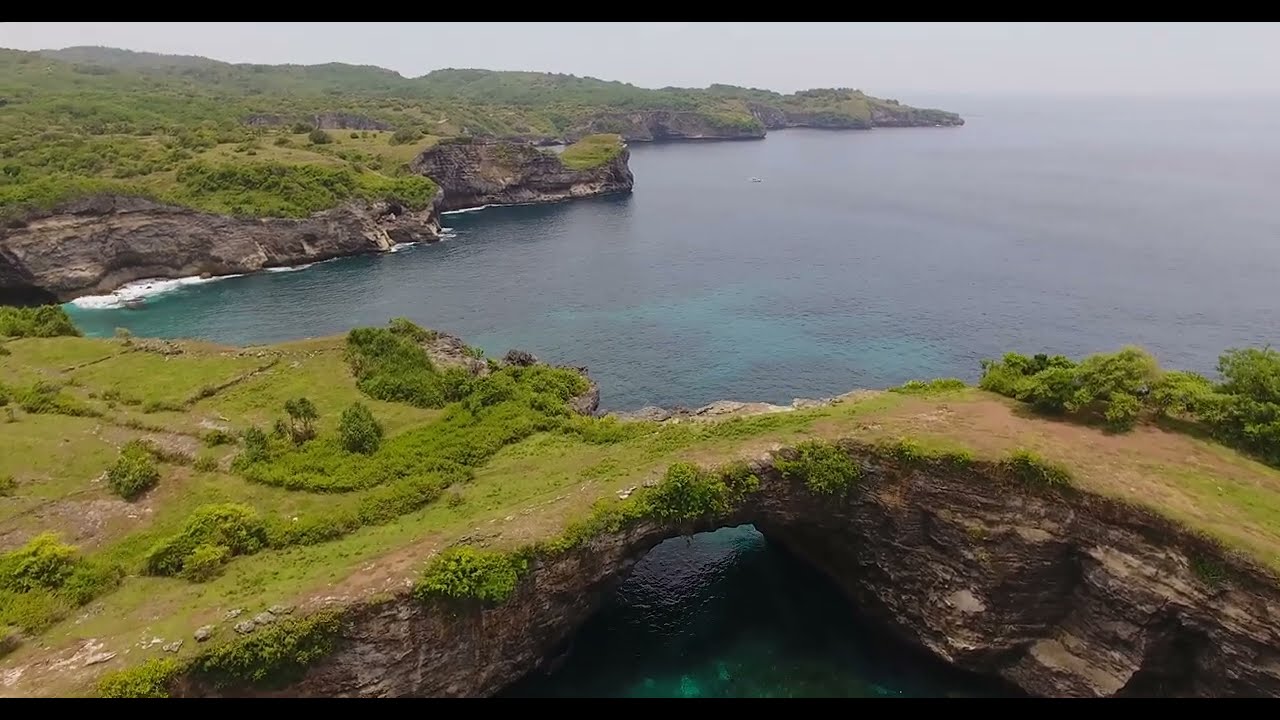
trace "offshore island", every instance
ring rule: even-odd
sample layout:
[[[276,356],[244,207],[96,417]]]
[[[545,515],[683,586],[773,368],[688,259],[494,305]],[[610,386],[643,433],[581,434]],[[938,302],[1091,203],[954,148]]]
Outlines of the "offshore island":
[[[131,337],[85,339],[57,303],[143,278],[233,274],[437,240],[439,212],[485,205],[557,201],[632,190],[628,142],[761,138],[778,127],[960,126],[959,117],[839,89],[777,94],[731,87],[651,90],[573,76],[449,69],[411,80],[381,69],[349,66],[249,66],[90,47],[44,53],[0,52],[4,94],[0,258],[0,472],[0,693],[9,696],[487,696],[555,662],[602,599],[662,539],[749,523],[835,582],[854,611],[943,662],[1027,694],[1051,696],[1280,696],[1277,569],[1280,565],[1280,352],[1226,349],[1217,380],[1162,367],[1137,347],[1080,358],[1012,353],[984,362],[978,387],[947,378],[777,405],[733,402],[630,414],[600,412],[598,388],[583,368],[550,365],[519,349],[491,359],[459,338],[401,319],[334,337],[245,348]]]

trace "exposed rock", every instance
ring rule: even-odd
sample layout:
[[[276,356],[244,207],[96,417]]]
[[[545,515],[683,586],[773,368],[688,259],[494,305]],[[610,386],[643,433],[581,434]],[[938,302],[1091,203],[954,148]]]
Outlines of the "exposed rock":
[[[89,656],[85,658],[84,665],[86,667],[106,662],[114,658],[118,654],[115,650],[108,652],[98,652],[90,654]]]
[[[630,191],[635,180],[628,166],[629,152],[625,147],[611,160],[599,167],[575,171],[566,167],[555,153],[543,151],[529,144],[504,141],[473,141],[440,142],[420,154],[411,165],[412,171],[432,178],[443,190],[442,211],[493,205],[549,202]]]
[[[363,130],[382,131],[388,131],[394,129],[390,123],[365,116],[351,113],[339,112],[330,112],[316,115],[312,118],[312,124],[319,129]]]
[[[467,370],[472,375],[482,377],[487,375],[489,371],[488,363],[481,357],[476,356],[468,345],[458,337],[440,332],[436,332],[421,345],[437,368],[453,367],[461,367]]]
[[[163,645],[161,649],[163,652],[176,653],[180,650],[183,644],[183,640],[179,639]]]
[[[198,642],[204,642],[212,637],[215,627],[211,625],[205,625],[196,630],[193,635],[194,639]]]
[[[240,616],[243,612],[243,608],[237,608],[228,611],[225,615],[224,619],[229,621]]]
[[[254,620],[246,620],[235,624],[233,629],[238,633],[243,634],[247,634],[252,633],[256,626]]]
[[[268,612],[277,617],[292,613],[294,609],[292,606],[288,605],[276,604],[269,608]]]
[[[406,208],[386,203],[351,203],[301,219],[268,218],[258,219],[215,215],[132,197],[98,196],[67,203],[51,211],[39,212],[0,230],[0,304],[64,301],[84,295],[110,292],[127,283],[143,279],[248,273],[270,267],[290,266],[344,256],[385,251],[400,242],[437,240],[440,228],[434,206],[420,212],[406,212]]]
[[[302,680],[276,694],[295,696],[487,696],[563,653],[567,640],[640,558],[660,541],[679,534],[750,523],[829,575],[846,593],[855,608],[907,640],[960,667],[1015,684],[1030,694],[1053,696],[1280,696],[1280,590],[1269,574],[1154,515],[1111,500],[1081,493],[1034,490],[983,462],[966,470],[896,465],[862,446],[847,446],[865,473],[859,489],[846,497],[814,496],[798,481],[787,481],[765,464],[756,468],[762,487],[739,512],[685,526],[642,522],[566,553],[534,561],[511,599],[496,608],[459,611],[423,605],[407,593],[347,609],[339,649],[309,668]],[[1204,561],[1223,567],[1227,582],[1210,585],[1191,569]],[[213,691],[189,684],[182,693],[196,695]]]
[[[506,354],[503,359],[504,364],[513,366],[524,367],[535,365],[538,363],[537,357],[528,352],[516,349],[511,349]]]
[[[643,141],[757,139],[765,137],[765,127],[761,124],[739,124],[722,122],[713,116],[704,113],[657,110],[648,110],[622,113],[615,112],[600,114],[570,134],[570,138],[599,133],[616,133],[628,141]]]
[[[253,623],[257,626],[264,626],[275,622],[276,616],[269,612],[262,612],[253,618]]]

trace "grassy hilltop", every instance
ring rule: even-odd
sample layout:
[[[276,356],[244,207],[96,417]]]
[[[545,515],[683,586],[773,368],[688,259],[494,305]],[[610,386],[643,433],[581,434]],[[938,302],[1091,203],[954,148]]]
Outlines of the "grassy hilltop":
[[[449,363],[427,351],[437,336],[404,320],[338,337],[251,348],[130,338],[85,339],[57,308],[0,312],[0,334],[15,336],[0,349],[0,627],[1,669],[24,668],[18,694],[148,693],[181,662],[247,679],[266,675],[304,657],[333,619],[303,611],[326,597],[352,602],[415,584],[420,596],[501,599],[519,576],[521,556],[502,553],[520,547],[567,548],[585,533],[646,513],[695,513],[753,487],[733,464],[783,446],[807,448],[801,462],[827,463],[824,441],[855,437],[905,459],[943,454],[952,462],[994,459],[1039,482],[1062,483],[1152,507],[1280,570],[1280,472],[1230,446],[1270,458],[1265,417],[1279,407],[1280,354],[1252,351],[1226,355],[1224,384],[1163,370],[1133,349],[1085,360],[1011,355],[986,367],[981,390],[956,381],[917,382],[886,392],[853,392],[830,406],[719,420],[659,424],[584,417],[569,412],[568,399],[585,390],[586,381],[574,371],[543,366],[517,367],[484,360],[476,349]],[[272,607],[297,612],[268,630],[238,640],[228,610],[251,617]],[[119,656],[101,664],[53,664],[81,649],[88,637]],[[205,624],[218,626],[211,640],[196,644],[191,635]],[[183,640],[173,653],[139,639]],[[724,483],[694,468],[727,467]],[[142,669],[96,684],[106,671]]]
[[[844,88],[786,95],[721,85],[706,89],[648,89],[590,78],[545,73],[442,69],[414,79],[381,68],[333,63],[313,66],[231,64],[203,58],[84,47],[39,53],[0,49],[0,214],[16,214],[29,207],[47,207],[77,195],[105,191],[145,195],[204,210],[251,215],[301,216],[352,197],[393,197],[415,206],[433,190],[425,179],[408,174],[407,163],[440,138],[466,136],[553,138],[591,134],[584,129],[597,120],[594,132],[610,132],[608,117],[620,113],[663,111],[691,114],[709,127],[759,134],[765,129],[748,105],[764,106],[777,112],[800,111],[816,121],[859,125],[869,122],[873,113],[950,115],[939,111],[921,111]]]

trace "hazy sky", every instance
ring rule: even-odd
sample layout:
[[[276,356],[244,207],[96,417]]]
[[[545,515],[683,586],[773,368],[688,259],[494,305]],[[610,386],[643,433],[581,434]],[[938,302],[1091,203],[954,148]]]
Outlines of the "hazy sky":
[[[1280,92],[1280,23],[576,23],[0,23],[0,46],[29,50],[80,45],[102,45],[157,52],[201,55],[233,62],[282,63],[340,62],[379,65],[413,77],[441,67],[542,70],[588,75],[653,87],[672,85],[699,87],[719,82],[789,91],[806,87],[853,86],[878,95],[921,93],[1070,93],[1143,94]]]

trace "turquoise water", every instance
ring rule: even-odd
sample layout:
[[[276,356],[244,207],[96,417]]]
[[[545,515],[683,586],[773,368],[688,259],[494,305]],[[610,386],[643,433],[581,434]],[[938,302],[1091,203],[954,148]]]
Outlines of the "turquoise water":
[[[1212,372],[1219,352],[1234,345],[1275,343],[1280,306],[1280,216],[1273,201],[1280,189],[1280,103],[1217,101],[1188,111],[1184,104],[1078,99],[1066,102],[925,98],[964,113],[966,127],[842,133],[800,130],[775,132],[759,142],[633,146],[634,195],[534,207],[499,208],[447,216],[448,240],[391,254],[323,263],[299,272],[261,274],[200,284],[155,297],[145,309],[75,310],[76,322],[102,336],[123,325],[140,335],[196,336],[238,344],[335,333],[401,316],[463,336],[494,355],[519,346],[549,360],[585,365],[602,385],[602,406],[620,409],[734,399],[782,402],[934,376],[978,377],[980,360],[1013,349],[1077,354],[1143,343],[1169,365]]]
[[[746,526],[665,541],[644,558],[596,616],[581,630],[560,667],[550,674],[537,672],[504,692],[511,697],[901,697],[1004,696],[1010,693],[943,667],[875,631],[854,617],[846,600],[828,580],[768,542],[753,527]]]

